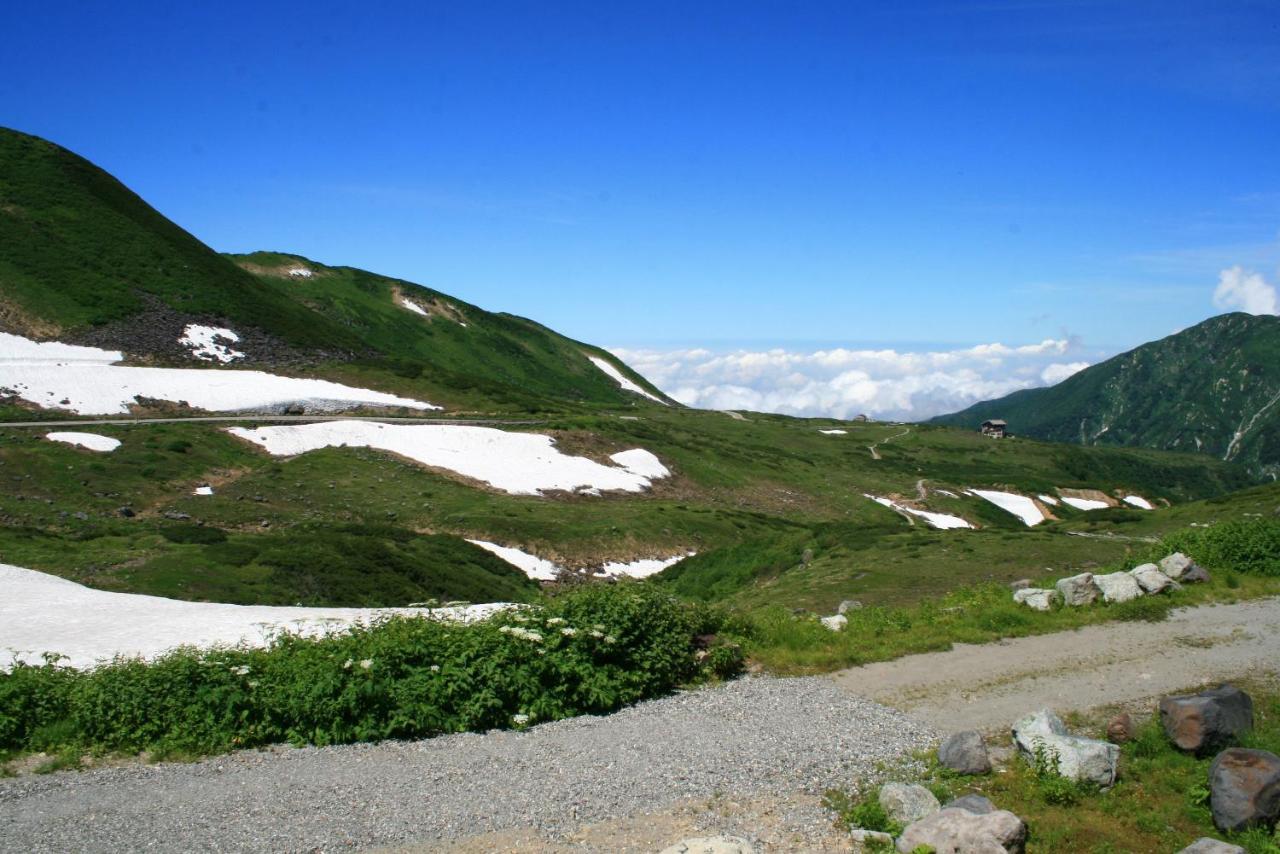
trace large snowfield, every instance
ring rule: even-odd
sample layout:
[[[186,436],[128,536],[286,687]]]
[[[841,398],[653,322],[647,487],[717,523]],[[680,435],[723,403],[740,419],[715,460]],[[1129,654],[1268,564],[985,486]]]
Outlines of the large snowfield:
[[[621,373],[613,364],[602,358],[595,356],[588,356],[589,360],[599,369],[614,380],[622,389],[636,393],[663,405],[670,405],[649,392]]]
[[[115,364],[123,359],[123,353],[51,342],[37,342],[7,333],[0,333],[0,390],[7,389],[24,400],[44,408],[65,410],[86,415],[127,414],[138,396],[176,403],[183,402],[194,408],[211,412],[243,412],[276,411],[292,404],[305,404],[308,409],[337,410],[357,405],[432,410],[441,408],[430,403],[317,379],[299,379],[250,370],[230,370],[134,367]]]
[[[653,480],[667,477],[671,473],[652,453],[638,448],[612,455],[613,467],[587,458],[560,453],[552,437],[539,434],[512,432],[486,427],[454,425],[398,425],[364,421],[336,421],[307,424],[255,428],[228,428],[228,432],[258,445],[275,456],[292,456],[327,447],[368,447],[388,451],[430,466],[447,469],[512,494],[539,494],[546,489],[592,494],[596,491],[640,492],[649,488]]]
[[[265,645],[273,634],[283,631],[315,637],[393,615],[417,615],[463,623],[483,619],[515,605],[500,603],[442,608],[325,608],[254,606],[179,601],[160,597],[95,590],[50,574],[0,563],[0,669],[10,669],[15,661],[38,664],[47,651],[67,656],[63,663],[81,670],[117,655],[151,659],[179,646]]]
[[[1003,492],[990,490],[968,489],[969,493],[984,499],[1014,515],[1018,516],[1027,526],[1033,526],[1044,521],[1045,516],[1032,499],[1025,496]]]

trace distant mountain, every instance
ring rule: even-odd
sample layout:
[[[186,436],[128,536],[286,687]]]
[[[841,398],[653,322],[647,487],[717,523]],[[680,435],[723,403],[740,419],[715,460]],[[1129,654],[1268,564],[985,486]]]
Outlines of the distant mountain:
[[[111,175],[79,156],[43,139],[0,127],[0,330],[35,338],[109,347],[156,364],[191,362],[191,353],[178,342],[186,325],[194,322],[234,330],[242,339],[245,358],[235,366],[284,368],[418,396],[458,409],[553,409],[565,404],[644,404],[646,396],[669,402],[658,390],[606,351],[570,339],[527,319],[485,310],[412,283],[346,267],[328,267],[295,255],[262,252],[241,256],[222,256],[162,215]],[[645,393],[629,391],[592,361],[601,358]]]
[[[935,418],[933,423],[974,428],[990,418],[1006,419],[1011,433],[1042,439],[1091,445],[1118,445],[1198,452],[1246,465],[1257,477],[1280,477],[1280,317],[1234,313],[1215,317],[1166,338],[1149,343],[1084,370],[1052,387],[1019,391],[998,400],[980,402],[960,412]]]

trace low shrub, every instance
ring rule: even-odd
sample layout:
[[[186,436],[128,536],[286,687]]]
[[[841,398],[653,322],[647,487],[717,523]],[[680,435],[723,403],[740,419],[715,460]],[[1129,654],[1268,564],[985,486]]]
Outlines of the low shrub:
[[[1280,518],[1255,518],[1222,522],[1206,528],[1186,528],[1164,537],[1163,546],[1165,551],[1182,551],[1210,570],[1228,571],[1275,577],[1280,577]]]
[[[741,669],[741,654],[722,641],[699,655],[694,630],[721,627],[705,609],[688,606],[646,584],[588,585],[540,606],[531,606],[468,626],[403,616],[316,639],[282,633],[266,648],[180,649],[152,662],[124,658],[81,673],[54,664],[20,665],[0,676],[0,749],[53,750],[68,746],[94,750],[200,754],[279,742],[329,744],[516,727],[583,714],[602,714],[673,689],[713,672],[726,677]]]

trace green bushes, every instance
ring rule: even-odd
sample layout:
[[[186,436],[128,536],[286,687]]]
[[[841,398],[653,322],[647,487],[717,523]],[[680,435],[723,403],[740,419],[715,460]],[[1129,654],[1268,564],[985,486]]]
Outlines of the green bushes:
[[[1188,528],[1167,536],[1164,541],[1165,549],[1172,551],[1182,551],[1211,570],[1221,570],[1275,577],[1280,577],[1280,519],[1253,518],[1222,522],[1206,528]]]
[[[741,668],[741,655],[722,642],[697,651],[694,632],[725,625],[714,612],[685,605],[645,584],[590,585],[539,606],[509,612],[485,622],[465,626],[414,618],[398,618],[317,640],[282,634],[264,649],[179,650],[153,662],[121,660],[82,673],[53,665],[21,666],[0,677],[0,750],[86,749],[201,754],[278,742],[329,744],[515,727],[582,714],[601,714],[665,692],[716,669],[726,676]]]

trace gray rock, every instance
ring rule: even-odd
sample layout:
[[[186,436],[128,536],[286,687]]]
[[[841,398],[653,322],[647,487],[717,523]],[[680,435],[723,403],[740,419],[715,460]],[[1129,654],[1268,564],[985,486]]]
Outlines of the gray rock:
[[[999,810],[986,814],[977,814],[961,809],[946,809],[907,826],[897,841],[897,850],[903,854],[909,854],[922,846],[928,846],[939,854],[1018,854],[1023,852],[1027,834],[1026,825],[1019,817],[1008,811]]]
[[[938,800],[931,791],[921,785],[892,782],[881,786],[878,798],[880,804],[890,819],[903,824],[909,824],[939,811],[941,806]]]
[[[843,600],[839,605],[837,611],[837,615],[843,615],[852,610],[857,610],[863,608],[863,603],[857,600]]]
[[[755,849],[748,841],[739,837],[727,836],[690,837],[664,849],[659,854],[754,854]]]
[[[997,811],[994,803],[982,795],[971,793],[956,799],[944,805],[943,809],[962,809],[975,814],[984,815]]]
[[[1104,575],[1094,575],[1094,583],[1100,588],[1104,601],[1116,603],[1130,601],[1143,595],[1142,589],[1137,580],[1127,572],[1118,572]]]
[[[1176,854],[1247,854],[1247,850],[1239,846],[1208,837],[1202,837],[1181,850]]]
[[[1280,757],[1267,751],[1241,748],[1231,748],[1220,753],[1210,766],[1210,805],[1215,825],[1219,830],[1233,832],[1256,826],[1272,826],[1280,817]]]
[[[1014,591],[1013,598],[1016,603],[1023,604],[1037,611],[1049,611],[1057,595],[1055,590],[1036,588],[1026,588]]]
[[[1169,576],[1162,572],[1157,565],[1149,563],[1134,568],[1130,573],[1145,593],[1156,594],[1163,592],[1170,587],[1173,583]]]
[[[847,626],[847,618],[842,614],[838,614],[833,616],[824,617],[820,619],[822,625],[832,631],[841,631]]]
[[[953,734],[942,743],[937,754],[939,763],[957,773],[970,775],[988,773],[991,769],[991,764],[984,738],[979,732],[971,730]]]
[[[1182,552],[1175,552],[1165,557],[1159,561],[1159,569],[1169,577],[1175,580],[1181,580],[1186,571],[1196,564]]]
[[[875,847],[893,846],[894,841],[893,837],[887,833],[859,828],[853,828],[850,833],[854,848],[853,850],[859,852]]]
[[[1070,606],[1082,606],[1094,603],[1100,597],[1100,591],[1094,583],[1092,573],[1087,572],[1058,580],[1055,586],[1065,605]]]
[[[133,518],[137,513],[129,507],[123,506],[117,509],[117,514],[122,517],[127,518]]]
[[[1038,762],[1038,753],[1047,759],[1056,758],[1058,775],[1066,778],[1108,786],[1115,784],[1119,747],[1108,742],[1070,735],[1060,718],[1046,708],[1017,721],[1012,728],[1014,740],[1020,752],[1032,763]]]
[[[1176,695],[1163,698],[1158,706],[1162,724],[1167,735],[1180,750],[1205,754],[1229,744],[1235,737],[1253,726],[1253,704],[1249,695],[1230,685],[1224,685],[1193,695]]]
[[[1186,570],[1179,580],[1181,583],[1204,583],[1212,580],[1210,575],[1204,568],[1197,564],[1193,564],[1190,568]]]

